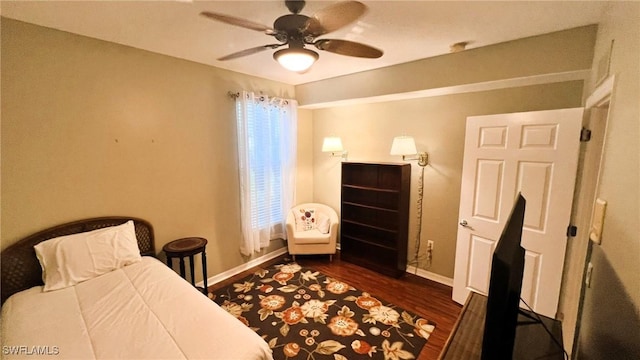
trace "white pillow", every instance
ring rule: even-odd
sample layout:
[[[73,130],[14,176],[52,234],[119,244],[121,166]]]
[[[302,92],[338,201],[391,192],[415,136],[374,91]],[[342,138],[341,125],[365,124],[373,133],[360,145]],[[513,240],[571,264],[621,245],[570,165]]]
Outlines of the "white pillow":
[[[329,233],[330,225],[330,218],[326,215],[323,213],[318,213],[317,218],[317,228],[320,232],[324,234],[328,234]]]
[[[299,208],[297,211],[293,210],[296,223],[296,231],[306,231],[315,229],[316,227],[315,208],[303,209],[305,208]]]
[[[138,247],[133,221],[130,220],[124,224],[92,231],[54,238],[40,243],[34,246],[36,254],[43,271],[43,280],[45,284],[43,291],[50,291],[65,288],[133,263],[141,261],[140,251]]]

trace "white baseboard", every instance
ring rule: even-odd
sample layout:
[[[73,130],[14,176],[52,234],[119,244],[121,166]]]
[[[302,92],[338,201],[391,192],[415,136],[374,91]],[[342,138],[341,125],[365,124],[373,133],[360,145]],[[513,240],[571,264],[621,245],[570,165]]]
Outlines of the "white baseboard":
[[[451,287],[453,287],[453,279],[434,273],[428,271],[423,269],[417,268],[413,266],[407,266],[406,272],[413,274],[444,285]],[[340,243],[337,244],[337,249],[340,250]]]
[[[288,251],[287,246],[274,251],[267,254],[251,260],[248,262],[223,272],[211,277],[207,278],[208,285],[211,285],[227,279],[251,268],[258,265],[282,255],[286,254]],[[205,284],[202,280],[195,285],[201,287]]]
[[[223,281],[260,264],[285,254],[288,252],[288,248],[284,247],[277,250],[252,260],[248,262],[213,276],[207,279],[208,285],[211,285]],[[453,279],[422,269],[412,266],[408,266],[406,272],[451,287],[453,287]],[[201,287],[205,284],[201,281],[195,284]]]
[[[432,281],[451,287],[453,287],[453,279],[432,272],[412,266],[408,266],[406,272],[425,278]]]

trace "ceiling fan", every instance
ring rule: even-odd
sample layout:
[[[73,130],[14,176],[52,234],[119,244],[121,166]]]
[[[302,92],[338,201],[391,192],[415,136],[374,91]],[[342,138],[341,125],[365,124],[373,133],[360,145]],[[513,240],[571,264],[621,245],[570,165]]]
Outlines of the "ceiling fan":
[[[275,38],[279,43],[264,45],[247,49],[224,56],[217,60],[223,61],[229,60],[288,45],[288,48],[276,51],[273,56],[282,66],[291,71],[302,72],[307,71],[320,56],[315,51],[307,49],[304,45],[314,45],[317,49],[343,55],[365,58],[378,58],[383,55],[383,51],[368,45],[353,41],[336,39],[319,39],[317,38],[339,29],[353,22],[367,11],[367,6],[357,1],[343,1],[321,9],[310,17],[300,14],[307,2],[299,0],[286,0],[285,4],[291,13],[278,17],[273,24],[273,28],[248,20],[228,15],[206,11],[200,13],[201,15],[214,20],[264,33]]]

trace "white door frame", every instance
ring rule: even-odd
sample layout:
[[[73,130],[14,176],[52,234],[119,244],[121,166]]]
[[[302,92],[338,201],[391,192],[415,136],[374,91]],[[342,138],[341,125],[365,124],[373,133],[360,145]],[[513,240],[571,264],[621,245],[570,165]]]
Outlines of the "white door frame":
[[[578,226],[577,236],[572,239],[573,243],[567,254],[566,265],[563,276],[563,290],[561,294],[559,312],[563,316],[562,327],[563,341],[566,350],[570,356],[577,353],[580,320],[586,288],[584,280],[586,271],[589,253],[588,249],[592,245],[589,239],[586,221],[582,221]],[[604,131],[600,134],[592,134],[593,139],[598,137],[602,139],[600,146],[601,153],[597,165],[597,173],[595,180],[588,184],[582,179],[588,188],[583,190],[589,198],[577,198],[582,194],[577,191],[574,200],[574,206],[590,206],[583,214],[587,219],[591,219],[600,182],[606,137],[606,124],[604,124]],[[585,107],[588,112],[601,108],[608,108],[606,114],[599,120],[607,122],[610,114],[610,104],[617,78],[613,75],[607,78],[596,87],[586,100]],[[574,215],[579,209],[573,209]]]

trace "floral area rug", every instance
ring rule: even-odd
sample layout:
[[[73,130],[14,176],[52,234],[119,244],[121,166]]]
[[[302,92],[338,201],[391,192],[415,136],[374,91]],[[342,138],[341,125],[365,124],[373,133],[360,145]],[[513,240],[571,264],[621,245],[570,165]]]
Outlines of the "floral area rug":
[[[435,327],[434,323],[383,301],[373,295],[355,288],[347,283],[294,263],[276,265],[267,269],[262,269],[233,285],[216,291],[213,295],[214,301],[264,338],[273,351],[274,359],[331,359],[335,360],[356,359],[415,359]]]

